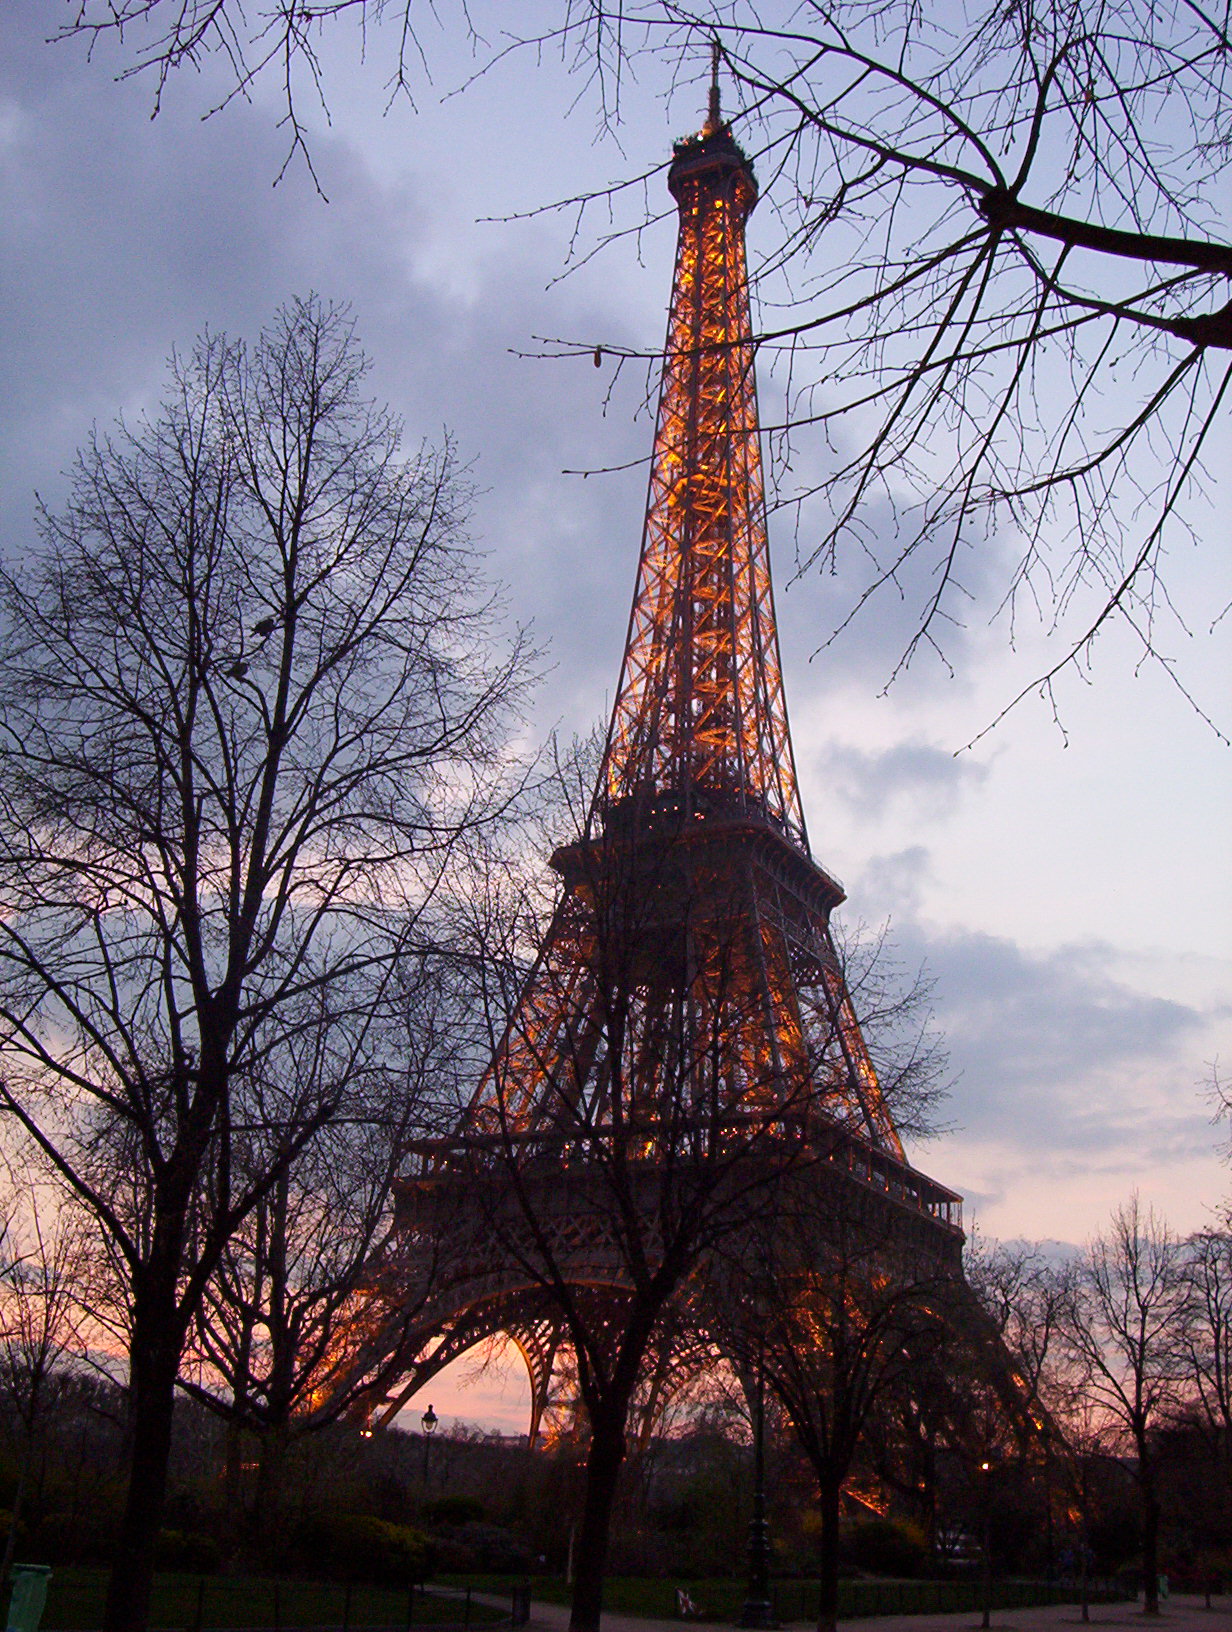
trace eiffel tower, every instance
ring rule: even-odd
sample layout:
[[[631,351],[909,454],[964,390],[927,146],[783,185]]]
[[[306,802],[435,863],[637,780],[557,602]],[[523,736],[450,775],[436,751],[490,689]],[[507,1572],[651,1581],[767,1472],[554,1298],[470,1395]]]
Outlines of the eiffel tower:
[[[763,1167],[798,1162],[802,1150],[865,1209],[948,1275],[960,1275],[961,1198],[910,1166],[863,1037],[829,925],[844,890],[810,853],[789,731],[770,571],[744,231],[759,194],[752,167],[721,117],[716,82],[703,130],[676,144],[667,182],[679,209],[679,233],[646,516],[621,674],[596,786],[582,833],[550,858],[561,885],[555,913],[483,1080],[452,1135],[418,1146],[419,1168],[399,1184],[395,1245],[384,1271],[390,1304],[409,1310],[394,1365],[401,1381],[377,1414],[385,1422],[442,1367],[484,1338],[500,1334],[520,1347],[532,1377],[532,1443],[549,1398],[563,1330],[526,1259],[548,1251],[555,1273],[601,1293],[623,1277],[597,1169],[619,1140],[635,1208],[661,1204],[665,1172],[702,1138],[711,1153],[741,1148]],[[537,1244],[518,1243],[528,1196]]]

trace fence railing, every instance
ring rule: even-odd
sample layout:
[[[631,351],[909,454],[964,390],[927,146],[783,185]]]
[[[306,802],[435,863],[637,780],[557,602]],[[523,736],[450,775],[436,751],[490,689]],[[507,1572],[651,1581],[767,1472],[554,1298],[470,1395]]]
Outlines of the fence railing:
[[[965,1613],[979,1610],[984,1602],[984,1585],[978,1580],[949,1580],[858,1581],[846,1580],[839,1582],[838,1616],[845,1619],[931,1613]],[[1070,1583],[1004,1580],[991,1584],[991,1607],[998,1610],[1080,1601],[1081,1585]],[[776,1619],[783,1621],[816,1621],[819,1608],[819,1591],[816,1581],[778,1581],[771,1590]],[[1112,1602],[1125,1596],[1107,1581],[1091,1582],[1087,1589],[1090,1602]]]
[[[477,1601],[469,1587],[444,1594],[414,1583],[405,1587],[383,1587],[343,1582],[315,1582],[283,1578],[204,1576],[159,1574],[155,1579],[149,1624],[153,1632],[417,1632],[422,1629],[480,1632],[482,1628],[525,1623],[524,1602],[507,1592],[505,1611]],[[107,1572],[72,1569],[53,1570],[42,1625],[46,1632],[90,1632],[100,1626]]]
[[[525,1626],[535,1585],[485,1582],[479,1586],[385,1588],[342,1582],[312,1582],[282,1578],[161,1575],[156,1578],[150,1617],[151,1632],[446,1632],[480,1632],[500,1625]],[[842,1619],[933,1613],[968,1613],[981,1609],[985,1588],[979,1579],[956,1580],[840,1581],[838,1611]],[[54,1570],[43,1625],[47,1632],[90,1632],[101,1625],[105,1571]],[[1082,1587],[1077,1583],[1003,1580],[991,1584],[991,1607],[1000,1610],[1079,1601]],[[816,1580],[775,1581],[772,1588],[774,1617],[781,1622],[816,1622],[820,1605]],[[745,1595],[744,1583],[734,1580],[691,1588],[704,1619],[737,1622]],[[1088,1581],[1087,1596],[1092,1603],[1117,1601],[1126,1595],[1109,1581]],[[640,1612],[669,1616],[676,1597],[671,1582],[661,1582],[663,1605],[644,1605]],[[612,1602],[616,1614],[627,1606]]]

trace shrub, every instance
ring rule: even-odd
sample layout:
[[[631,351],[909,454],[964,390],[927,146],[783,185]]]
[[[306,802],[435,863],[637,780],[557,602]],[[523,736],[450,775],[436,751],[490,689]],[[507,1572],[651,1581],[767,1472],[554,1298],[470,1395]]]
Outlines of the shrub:
[[[58,1564],[99,1565],[110,1563],[119,1529],[118,1514],[102,1506],[95,1506],[86,1514],[49,1513],[31,1528],[28,1543],[29,1550],[36,1559]]]
[[[529,1569],[532,1557],[525,1544],[508,1530],[497,1526],[476,1522],[461,1525],[454,1533],[461,1544],[475,1556],[478,1569],[486,1573],[523,1573]]]
[[[842,1541],[842,1551],[845,1561],[873,1574],[900,1577],[913,1577],[927,1573],[928,1553],[922,1538],[913,1526],[887,1519],[874,1519],[857,1524],[847,1531]]]
[[[487,1517],[483,1502],[472,1496],[453,1494],[424,1504],[420,1511],[424,1522],[432,1525],[457,1526],[482,1521]]]
[[[315,1570],[323,1569],[339,1578],[361,1580],[377,1584],[400,1585],[427,1577],[435,1563],[435,1551],[429,1539],[416,1530],[364,1515],[340,1514],[319,1516],[306,1526],[300,1538],[306,1563]]]

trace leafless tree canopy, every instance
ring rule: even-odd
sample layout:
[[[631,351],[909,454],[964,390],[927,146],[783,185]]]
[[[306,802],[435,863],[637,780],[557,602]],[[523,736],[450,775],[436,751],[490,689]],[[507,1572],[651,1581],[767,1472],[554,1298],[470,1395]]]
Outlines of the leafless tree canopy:
[[[1037,614],[1056,639],[1042,689],[1068,664],[1084,666],[1109,620],[1129,626],[1142,651],[1163,657],[1184,613],[1169,598],[1168,551],[1211,534],[1204,494],[1230,380],[1232,247],[1223,215],[1232,120],[1228,94],[1229,16],[1226,0],[1020,0],[938,8],[890,1],[742,0],[562,0],[554,30],[511,42],[504,18],[486,56],[550,44],[588,85],[606,122],[618,124],[630,75],[684,88],[700,109],[708,43],[718,41],[742,139],[753,149],[778,227],[762,258],[763,354],[780,353],[791,383],[778,502],[799,508],[800,565],[824,571],[862,559],[863,578],[846,621],[884,594],[906,596],[918,620],[903,663],[924,644],[945,655],[954,625],[1000,610],[1012,640],[1018,617]],[[384,28],[389,82],[405,89],[422,47],[420,20],[405,0],[327,0],[309,7],[275,0],[242,13],[232,0],[81,0],[67,33],[126,29],[132,67],[166,78],[210,51],[227,56],[237,91],[278,66],[296,142],[305,134],[294,104],[297,74],[319,90],[317,30],[346,13]],[[598,335],[558,349],[588,356]],[[443,26],[471,27],[463,9]]]
[[[0,1587],[7,1586],[34,1449],[48,1419],[54,1415],[81,1349],[81,1296],[85,1279],[86,1242],[83,1215],[23,1184],[7,1190],[0,1205],[0,1399],[20,1426],[17,1477],[0,1571]]]
[[[854,543],[866,556],[865,586],[848,619],[886,590],[912,599],[919,621],[903,662],[924,642],[945,654],[947,625],[968,621],[971,603],[1001,607],[1012,635],[1016,615],[1034,608],[1062,642],[1044,685],[1067,663],[1083,661],[1110,618],[1127,621],[1145,651],[1155,651],[1159,615],[1168,607],[1166,551],[1202,526],[1202,492],[1230,378],[1232,249],[1217,206],[1228,165],[1228,10],[1177,0],[1102,5],[1075,0],[938,10],[879,0],[841,4],[593,7],[587,21],[601,89],[612,99],[620,61],[673,54],[680,74],[703,36],[716,37],[739,92],[780,230],[760,269],[767,292],[787,286],[786,310],[767,309],[761,349],[785,350],[790,361],[789,455],[808,454],[821,430],[833,451],[818,480],[781,481],[780,500],[804,505],[798,542],[804,568],[835,569]]]
[[[527,673],[520,639],[506,636],[465,543],[464,500],[448,452],[401,456],[398,426],[363,398],[364,363],[345,312],[311,300],[291,304],[252,347],[210,335],[172,369],[171,393],[154,419],[95,438],[79,457],[66,508],[42,515],[43,554],[0,582],[0,1102],[57,1177],[95,1217],[115,1266],[115,1323],[127,1346],[134,1413],[132,1480],[109,1625],[139,1625],[165,1469],[173,1385],[188,1325],[236,1227],[340,1110],[404,1089],[409,956],[431,942],[431,913],[457,846],[497,817],[508,795],[503,746]]]
[[[1079,1374],[1080,1386],[1104,1418],[1116,1429],[1135,1458],[1141,1505],[1146,1613],[1158,1614],[1157,1588],[1160,1517],[1157,1432],[1181,1399],[1185,1372],[1178,1341],[1185,1320],[1186,1296],[1182,1245],[1166,1224],[1134,1197],[1113,1214],[1108,1231],[1092,1239],[1081,1262],[1061,1335]]]

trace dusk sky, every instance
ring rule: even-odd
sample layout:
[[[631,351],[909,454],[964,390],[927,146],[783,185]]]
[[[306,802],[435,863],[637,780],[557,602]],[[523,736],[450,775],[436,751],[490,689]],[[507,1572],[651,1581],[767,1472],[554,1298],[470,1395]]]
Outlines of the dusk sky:
[[[517,55],[456,95],[476,65],[451,6],[425,40],[434,81],[386,110],[387,42],[370,38],[366,64],[348,23],[325,39],[330,122],[304,98],[320,192],[297,160],[275,186],[287,149],[273,85],[203,121],[224,86],[212,64],[174,79],[153,122],[151,81],[115,82],[115,47],[45,43],[61,7],[43,0],[8,0],[0,11],[0,326],[0,538],[10,559],[32,547],[35,490],[55,508],[64,469],[92,426],[157,405],[168,354],[208,327],[253,337],[282,300],[310,291],[351,303],[377,395],[405,417],[408,446],[451,432],[481,491],[473,528],[519,619],[531,620],[554,665],[538,699],[532,733],[586,731],[606,713],[616,681],[644,509],[645,465],[612,476],[564,473],[644,460],[652,434],[644,370],[627,369],[608,401],[611,369],[528,357],[540,335],[649,350],[661,343],[674,246],[674,217],[661,173],[644,195],[658,218],[639,239],[623,238],[565,277],[575,213],[494,222],[667,163],[671,140],[701,123],[704,63],[670,95],[648,75],[629,92],[619,139],[598,136],[595,105],[557,55]],[[1063,679],[1058,695],[1063,730],[1034,698],[964,751],[1046,659],[1042,631],[1023,622],[1011,652],[1004,623],[978,604],[947,652],[955,672],[924,656],[882,694],[912,626],[890,601],[813,657],[848,606],[854,580],[793,575],[795,542],[787,521],[772,536],[790,712],[814,855],[846,884],[848,921],[890,921],[905,963],[927,962],[957,1081],[946,1113],[955,1130],[910,1154],[920,1167],[965,1195],[966,1217],[989,1235],[1083,1241],[1135,1187],[1182,1232],[1206,1223],[1232,1186],[1203,1086],[1216,1058],[1232,1059],[1232,864],[1229,859],[1232,755],[1180,694],[1115,628],[1099,642],[1089,676]],[[1228,732],[1231,617],[1211,625],[1232,596],[1227,510],[1213,496],[1201,542],[1170,557],[1174,597],[1194,634],[1168,638],[1187,688]],[[495,1390],[428,1389],[439,1413],[513,1423],[520,1379],[502,1405]],[[781,382],[762,372],[762,414],[781,413]],[[583,248],[603,229],[597,215],[581,227]],[[1215,471],[1232,457],[1226,427]],[[478,27],[501,10],[480,4]]]

